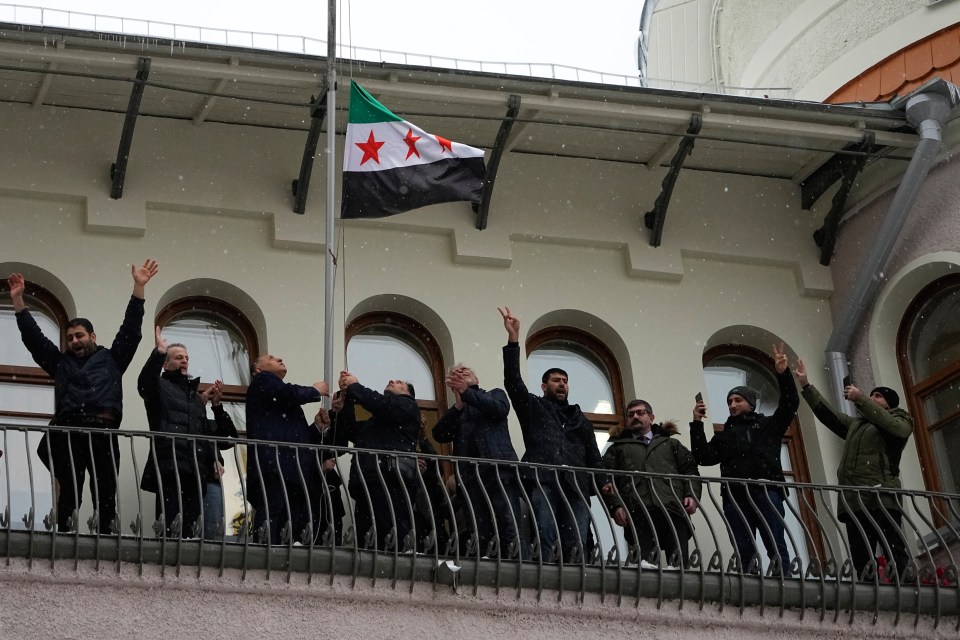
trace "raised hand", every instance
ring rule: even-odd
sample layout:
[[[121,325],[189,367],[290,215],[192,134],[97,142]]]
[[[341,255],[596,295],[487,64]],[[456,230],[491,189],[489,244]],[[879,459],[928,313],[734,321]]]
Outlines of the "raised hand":
[[[854,402],[862,397],[862,392],[859,388],[851,384],[852,385],[847,385],[844,389],[844,396],[848,401]]]
[[[331,424],[331,420],[329,414],[327,410],[321,408],[317,413],[314,419],[314,424],[320,428],[325,431]]]
[[[508,342],[519,342],[520,320],[512,315],[509,307],[505,307],[502,309],[498,307],[498,310],[503,319],[504,326],[508,334]]]
[[[782,341],[778,347],[775,343],[773,346],[773,350],[772,354],[774,359],[775,367],[777,374],[782,374],[788,369],[788,360],[784,348],[783,342]]]
[[[168,344],[167,340],[162,337],[161,332],[161,327],[156,325],[155,330],[155,340],[156,350],[160,353],[165,354],[167,351]]]
[[[339,412],[343,409],[344,403],[344,395],[342,391],[338,391],[334,393],[332,401],[331,410]]]
[[[794,368],[794,373],[799,384],[802,388],[808,384],[808,377],[806,368],[804,363],[802,359],[798,359]]]
[[[345,390],[350,384],[357,383],[358,381],[357,377],[351,373],[347,371],[341,371],[340,377],[338,381],[338,386],[341,391]]]
[[[320,392],[322,396],[329,396],[329,386],[327,382],[323,381],[318,381],[311,385]]]
[[[147,259],[142,266],[138,268],[131,264],[131,275],[134,281],[134,285],[133,296],[139,298],[143,299],[145,286],[149,281],[158,271],[158,263],[151,259]]]
[[[693,422],[702,422],[705,417],[707,412],[705,402],[702,400],[697,401],[693,410]]]
[[[211,402],[212,406],[219,406],[221,403],[223,388],[223,384],[222,380],[217,380],[208,386],[200,395],[204,403]]]
[[[25,309],[25,305],[23,298],[25,287],[25,282],[22,274],[16,273],[12,273],[8,278],[8,283],[10,295],[12,300],[15,312],[21,311]]]

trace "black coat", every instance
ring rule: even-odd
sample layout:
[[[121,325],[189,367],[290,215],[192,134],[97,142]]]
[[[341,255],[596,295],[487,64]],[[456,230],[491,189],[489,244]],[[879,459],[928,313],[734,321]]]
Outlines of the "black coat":
[[[486,391],[475,385],[467,388],[461,395],[464,406],[461,410],[451,406],[433,428],[434,439],[439,443],[453,442],[453,452],[454,456],[512,461],[517,461],[518,457],[511,441],[507,420],[511,408],[505,391],[498,389]],[[499,469],[502,477],[511,477],[515,474],[509,466],[505,465]]]
[[[794,419],[799,403],[799,395],[791,372],[788,370],[777,376],[780,394],[778,405],[774,415],[768,416],[754,412],[729,417],[725,423],[722,431],[718,432],[707,443],[703,422],[691,422],[691,447],[693,455],[700,466],[709,466],[719,464],[722,477],[780,481],[785,480],[781,464],[781,448],[783,436]]]
[[[157,492],[157,467],[162,474],[176,470],[180,473],[198,474],[203,482],[216,480],[214,469],[218,456],[216,443],[201,439],[205,436],[238,437],[237,431],[231,419],[222,406],[213,406],[214,420],[207,419],[205,403],[198,392],[199,378],[189,378],[178,371],[164,371],[158,375],[166,355],[153,350],[138,379],[138,392],[144,400],[149,426],[152,432],[175,434],[183,437],[154,436],[141,481],[141,489]]]
[[[503,349],[505,388],[519,420],[526,450],[522,458],[524,462],[602,469],[602,462],[592,423],[586,418],[578,406],[529,393],[520,375],[519,360],[520,349],[518,343],[508,343]],[[574,481],[587,498],[592,494],[593,486],[589,473],[581,472],[573,474],[560,472],[561,482],[573,489]],[[553,473],[538,473],[541,484],[553,483]],[[608,480],[605,476],[596,478],[597,485],[602,486]]]

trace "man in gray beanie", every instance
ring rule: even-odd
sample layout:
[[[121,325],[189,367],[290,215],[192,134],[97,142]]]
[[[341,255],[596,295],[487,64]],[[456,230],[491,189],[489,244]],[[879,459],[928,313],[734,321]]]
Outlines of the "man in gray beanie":
[[[690,425],[692,453],[700,466],[720,465],[721,478],[731,478],[776,481],[785,481],[780,461],[782,438],[794,419],[799,403],[799,397],[782,343],[773,347],[773,358],[780,395],[776,411],[770,417],[756,412],[757,391],[747,386],[735,386],[727,395],[729,415],[722,429],[708,442],[704,430],[705,404],[701,401],[696,404]],[[752,573],[759,572],[760,560],[755,541],[758,532],[771,561],[769,575],[791,575],[790,554],[785,541],[784,502],[787,492],[783,486],[725,482],[721,489],[724,516],[727,520],[739,559],[739,570]]]
[[[913,428],[913,418],[899,406],[900,396],[890,387],[877,386],[867,395],[854,385],[844,387],[844,397],[855,405],[858,416],[852,417],[839,412],[829,404],[809,381],[804,363],[801,359],[794,368],[804,398],[820,422],[845,441],[837,474],[838,484],[870,487],[874,490],[842,491],[838,502],[838,517],[845,525],[853,564],[859,576],[871,580],[875,577],[877,553],[894,561],[902,581],[913,581],[916,576],[915,568],[910,565],[909,554],[901,527],[903,512],[898,495],[883,489],[900,488],[899,466],[902,454]]]

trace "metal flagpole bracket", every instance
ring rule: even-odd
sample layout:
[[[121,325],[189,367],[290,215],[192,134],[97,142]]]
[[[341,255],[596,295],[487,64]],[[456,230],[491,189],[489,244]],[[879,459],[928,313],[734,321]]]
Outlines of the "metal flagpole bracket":
[[[662,189],[655,202],[653,209],[644,215],[645,226],[652,231],[650,241],[650,245],[654,247],[660,246],[665,218],[675,184],[686,158],[692,153],[696,139],[702,127],[702,116],[698,112],[691,115],[690,124],[680,143],[677,151],[671,161],[669,171],[661,183]]]
[[[841,183],[833,198],[831,209],[826,215],[822,226],[813,233],[814,241],[820,249],[820,264],[826,266],[830,265],[833,256],[840,221],[844,212],[846,201],[857,177],[864,168],[870,152],[875,145],[875,135],[873,131],[865,131],[861,142],[850,149],[859,153],[848,155],[842,157],[842,178]]]
[[[499,164],[506,147],[510,132],[514,125],[521,106],[521,96],[512,93],[509,97],[507,112],[496,137],[489,161],[486,167],[486,173],[481,200],[479,205],[475,207],[476,219],[476,228],[483,231],[487,226],[490,198],[491,198]]]
[[[151,62],[150,58],[140,57],[138,61],[138,71],[129,100],[120,140],[116,162],[111,165],[110,175],[112,183],[110,198],[119,200],[123,194],[125,175],[132,143],[133,135],[141,101],[149,77]]]
[[[293,212],[297,214],[304,214],[306,201],[320,134],[327,111],[326,99],[328,89],[326,80],[324,80],[320,97],[311,97],[310,110],[311,122],[304,148],[299,177],[292,182],[292,192],[295,199]]]

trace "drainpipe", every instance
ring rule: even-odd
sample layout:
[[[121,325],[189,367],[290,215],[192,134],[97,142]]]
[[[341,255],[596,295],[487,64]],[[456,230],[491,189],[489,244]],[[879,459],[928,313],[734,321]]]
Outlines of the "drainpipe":
[[[943,141],[943,126],[953,110],[960,102],[960,88],[939,78],[925,84],[906,96],[896,98],[890,104],[896,110],[904,109],[907,120],[918,131],[920,138],[914,153],[869,251],[862,264],[846,301],[838,316],[825,350],[826,364],[829,374],[832,398],[837,406],[851,415],[855,414],[854,405],[843,398],[843,378],[849,374],[847,354],[854,332],[858,328],[865,313],[871,306],[882,281],[883,271],[923,182],[939,156]]]

